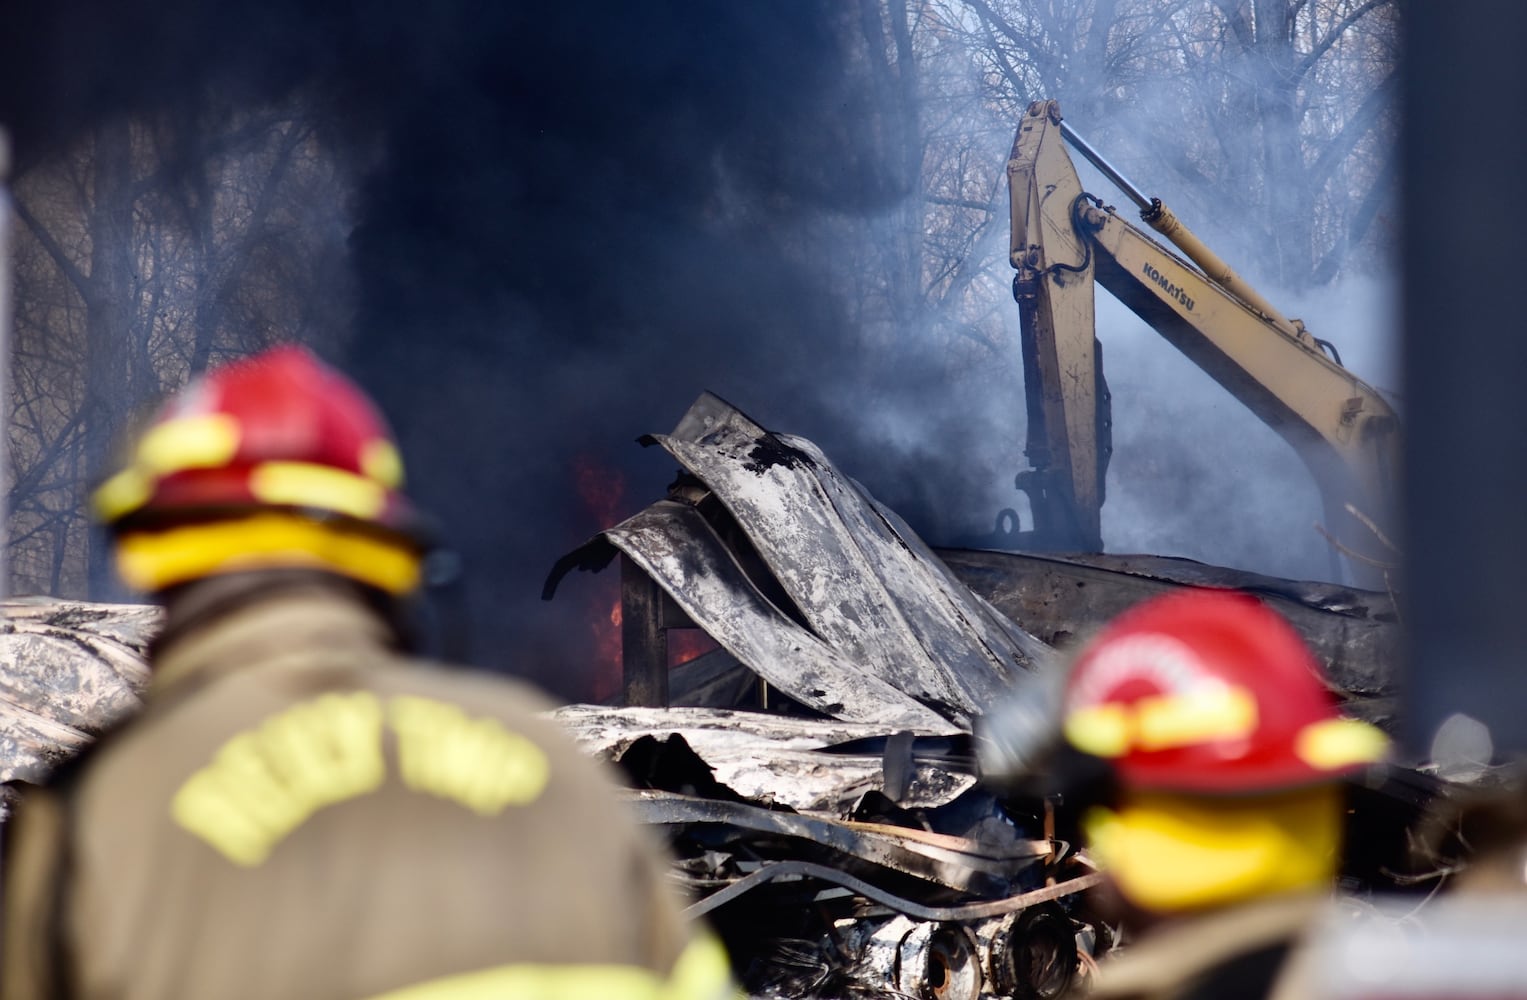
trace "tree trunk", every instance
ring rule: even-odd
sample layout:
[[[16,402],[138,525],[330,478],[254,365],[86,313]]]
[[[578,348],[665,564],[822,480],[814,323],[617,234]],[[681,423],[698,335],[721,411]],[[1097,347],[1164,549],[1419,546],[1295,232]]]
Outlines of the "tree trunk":
[[[1306,286],[1313,271],[1310,196],[1305,184],[1305,170],[1300,132],[1299,78],[1296,66],[1294,6],[1286,0],[1258,0],[1254,9],[1253,81],[1258,85],[1255,97],[1261,130],[1266,227],[1273,239],[1273,256],[1269,276],[1283,290]]]
[[[108,473],[134,399],[133,386],[136,363],[132,350],[133,220],[133,164],[131,127],[125,119],[104,123],[95,135],[94,184],[89,231],[91,235],[90,274],[84,297],[87,311],[84,402],[86,482],[79,485],[81,508],[88,509],[88,485]],[[101,600],[118,593],[110,570],[108,545],[94,534],[87,541],[88,592],[92,599]]]

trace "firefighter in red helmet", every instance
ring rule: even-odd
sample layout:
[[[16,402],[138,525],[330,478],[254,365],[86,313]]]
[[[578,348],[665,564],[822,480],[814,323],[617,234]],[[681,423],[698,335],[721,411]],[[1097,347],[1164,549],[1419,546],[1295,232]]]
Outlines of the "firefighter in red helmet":
[[[418,586],[423,549],[415,516],[403,494],[399,453],[375,408],[355,386],[302,349],[288,346],[227,366],[193,383],[168,405],[137,443],[129,463],[96,493],[97,514],[113,533],[121,573],[132,586],[154,593],[167,609],[143,714],[61,769],[48,788],[24,799],[9,832],[0,997],[159,1000],[301,997],[316,1000],[447,1000],[471,997],[633,997],[714,1000],[732,993],[726,958],[711,938],[685,925],[658,852],[615,801],[613,781],[538,714],[548,704],[524,686],[487,675],[424,669],[404,652],[389,607]]]
[[[1091,808],[1082,820],[1092,853],[1110,873],[1122,897],[1148,918],[1141,942],[1102,965],[1097,994],[1102,997],[1270,996],[1301,933],[1323,906],[1336,875],[1345,805],[1339,779],[1382,758],[1388,744],[1383,734],[1368,724],[1341,716],[1311,653],[1287,622],[1249,596],[1223,591],[1182,591],[1147,602],[1117,618],[1081,651],[1064,688],[1062,722],[1065,741],[1075,750],[1109,765],[1116,789],[1113,803]]]

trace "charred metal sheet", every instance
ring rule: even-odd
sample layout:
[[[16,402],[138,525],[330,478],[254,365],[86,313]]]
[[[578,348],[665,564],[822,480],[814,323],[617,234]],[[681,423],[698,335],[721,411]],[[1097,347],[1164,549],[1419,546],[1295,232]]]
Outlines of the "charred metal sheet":
[[[900,872],[949,889],[982,894],[1000,891],[1018,874],[1032,868],[1037,871],[1053,852],[1048,841],[1015,840],[1002,844],[938,835],[900,827],[845,823],[814,816],[774,811],[751,805],[651,791],[633,792],[632,807],[644,823],[663,826],[719,825],[734,829],[756,843],[762,834],[787,844],[792,852],[820,852],[852,872],[868,866]]]
[[[867,791],[882,789],[884,762],[879,754],[848,756],[826,749],[856,740],[864,740],[885,734],[879,725],[805,719],[759,713],[695,708],[610,708],[572,704],[548,714],[568,731],[588,753],[616,760],[640,737],[651,734],[679,734],[713,771],[716,779],[748,800],[783,804],[797,810],[842,814]],[[907,808],[937,807],[953,800],[976,783],[973,776],[937,766],[919,765],[900,804]]]
[[[692,506],[665,499],[605,532],[605,537],[660,584],[678,606],[720,644],[771,683],[807,706],[834,717],[876,723],[884,728],[937,732],[952,729],[950,722],[880,676],[863,668],[854,658],[798,624],[767,599],[747,577],[709,523]]]
[[[874,502],[854,481],[842,475],[809,440],[770,433],[715,396],[706,393],[691,408],[672,435],[653,437],[721,500],[817,637],[861,671],[933,708],[964,728],[1046,649],[968,591],[897,516]],[[726,625],[724,611],[693,599],[684,610],[710,633]],[[794,696],[799,683],[778,685]],[[681,592],[669,589],[671,596],[683,603]],[[671,544],[669,557],[683,557]],[[634,558],[639,548],[621,548]],[[762,672],[765,665],[743,657]]]
[[[920,920],[965,921],[1004,916],[1098,886],[1106,879],[1105,873],[1090,870],[1056,883],[1000,899],[948,906],[930,906],[897,896],[837,869],[808,862],[784,861],[769,864],[685,909],[686,916],[699,917],[727,904],[766,883],[789,878],[808,877],[850,889],[866,898]]]
[[[139,708],[141,691],[147,682],[146,647],[160,625],[160,609],[142,606],[90,604],[31,598],[0,602],[0,781],[38,781],[57,763],[86,746],[99,732]]]
[[[1380,723],[1392,720],[1400,658],[1401,631],[1392,595],[1335,585],[1286,580],[1168,557],[1091,555],[1044,556],[969,550],[940,550],[939,556],[966,585],[1046,641],[1062,646],[1088,635],[1123,610],[1149,598],[1183,586],[1227,587],[1253,593],[1289,620],[1304,637],[1323,664],[1332,685],[1353,713]]]

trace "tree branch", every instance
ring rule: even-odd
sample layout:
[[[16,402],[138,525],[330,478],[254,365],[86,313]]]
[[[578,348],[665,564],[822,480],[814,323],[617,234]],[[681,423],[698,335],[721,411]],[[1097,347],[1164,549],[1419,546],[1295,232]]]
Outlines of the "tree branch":
[[[1364,100],[1339,132],[1330,138],[1307,174],[1308,191],[1319,192],[1336,168],[1351,152],[1358,142],[1377,122],[1390,103],[1391,92],[1398,83],[1398,70],[1391,72]]]
[[[1312,272],[1312,283],[1319,285],[1325,285],[1335,278],[1351,249],[1361,243],[1376,217],[1379,209],[1399,178],[1399,157],[1390,157],[1386,162],[1383,169],[1369,186],[1362,202],[1350,221],[1348,230],[1332,249],[1326,254]]]
[[[1386,4],[1391,4],[1394,0],[1365,0],[1329,29],[1325,36],[1300,61],[1294,68],[1295,79],[1302,79],[1337,41],[1343,34],[1371,11]]]
[[[17,215],[28,228],[60,270],[88,305],[94,301],[96,292],[90,277],[83,272],[47,229],[18,197],[13,203]]]

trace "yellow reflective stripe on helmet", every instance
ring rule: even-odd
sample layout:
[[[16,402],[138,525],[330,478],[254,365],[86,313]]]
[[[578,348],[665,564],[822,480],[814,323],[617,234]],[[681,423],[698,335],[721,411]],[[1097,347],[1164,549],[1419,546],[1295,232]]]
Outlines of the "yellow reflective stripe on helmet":
[[[92,496],[92,503],[97,519],[105,523],[110,523],[143,506],[153,494],[153,481],[134,466],[113,476],[100,486]]]
[[[152,496],[157,479],[183,470],[226,466],[237,453],[241,433],[238,421],[228,414],[214,413],[172,419],[153,427],[144,434],[135,451],[132,464],[103,483],[91,497],[97,519],[107,523],[115,521],[143,506]]]
[[[378,438],[367,443],[362,449],[360,457],[361,467],[366,476],[391,489],[399,489],[403,482],[403,467],[400,455],[392,442],[384,438]]]
[[[1131,743],[1131,720],[1128,706],[1118,703],[1106,703],[1076,709],[1067,718],[1064,725],[1064,733],[1068,741],[1079,750],[1097,757],[1112,758],[1121,756],[1127,752]]]
[[[1135,748],[1149,752],[1220,740],[1247,738],[1254,732],[1258,721],[1257,705],[1251,693],[1240,687],[1216,686],[1180,693],[1145,697],[1131,703],[1110,702],[1082,707],[1071,712],[1064,725],[1065,738],[1075,747],[1091,755],[1110,759],[1120,757]]]
[[[240,440],[240,424],[230,414],[210,413],[171,419],[154,426],[142,436],[135,453],[135,464],[141,469],[157,475],[165,475],[187,469],[227,466],[237,452]]]
[[[1318,769],[1329,771],[1338,770],[1354,765],[1371,763],[1381,760],[1387,753],[1389,742],[1383,732],[1368,723],[1348,718],[1333,718],[1309,725],[1300,732],[1296,740],[1295,753],[1306,763]]]
[[[1258,714],[1255,698],[1245,689],[1229,686],[1214,686],[1182,693],[1144,698],[1135,703],[1138,744],[1142,750],[1153,751],[1221,740],[1241,739],[1250,736],[1256,729]]]
[[[126,584],[139,590],[155,591],[202,576],[242,570],[286,566],[308,566],[330,570],[392,593],[405,593],[417,588],[420,571],[418,554],[405,545],[280,512],[265,512],[246,518],[182,526],[159,532],[129,532],[117,541],[117,567]]]
[[[365,477],[329,466],[295,462],[268,462],[254,468],[250,474],[249,489],[255,498],[266,504],[318,507],[366,520],[374,519],[385,507],[388,492],[381,484]]]
[[[368,998],[372,1000],[730,1000],[739,996],[733,985],[724,951],[714,939],[704,936],[690,943],[667,978],[648,968],[609,964],[562,965],[540,964],[514,964],[431,981]]]

